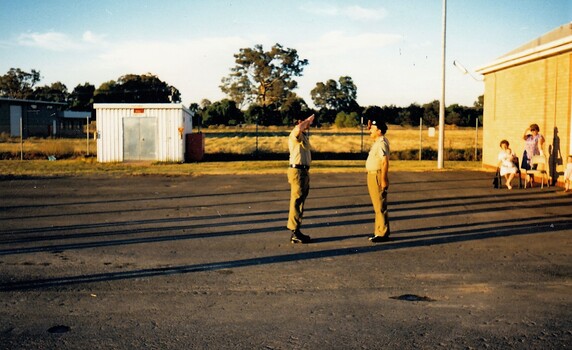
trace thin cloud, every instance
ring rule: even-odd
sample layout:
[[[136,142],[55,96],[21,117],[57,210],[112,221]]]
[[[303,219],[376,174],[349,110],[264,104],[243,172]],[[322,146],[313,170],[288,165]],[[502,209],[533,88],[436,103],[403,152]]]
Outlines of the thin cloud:
[[[316,15],[330,17],[344,17],[358,21],[375,21],[383,19],[387,16],[387,11],[383,8],[366,8],[357,5],[345,6],[340,6],[323,3],[309,3],[301,6],[301,10]]]
[[[19,35],[16,41],[18,45],[53,51],[61,51],[82,50],[90,48],[95,44],[103,44],[104,35],[97,35],[90,31],[84,32],[80,40],[76,40],[67,34],[53,31],[42,33],[35,32],[31,33],[24,33]]]
[[[55,51],[63,51],[73,49],[77,49],[78,47],[77,43],[74,43],[69,36],[63,33],[57,32],[53,32],[39,33],[36,32],[32,33],[25,33],[20,35],[17,39],[17,43],[22,46],[34,47],[44,49]]]
[[[99,55],[100,62],[112,66],[120,66],[137,70],[142,70],[164,66],[164,62],[176,62],[177,67],[172,67],[176,70],[187,67],[192,67],[200,70],[206,63],[210,66],[214,63],[221,63],[220,59],[233,61],[233,56],[239,49],[247,44],[246,40],[236,37],[227,37],[215,38],[211,37],[194,40],[152,41],[141,41],[119,42],[110,47]],[[226,70],[231,67],[225,67]]]
[[[375,21],[383,19],[387,16],[387,12],[384,8],[372,9],[368,9],[358,6],[349,6],[343,10],[348,17],[354,20],[368,20]]]
[[[364,52],[389,46],[403,41],[403,36],[397,34],[379,33],[368,32],[355,35],[349,35],[342,31],[334,31],[324,34],[317,40],[302,45],[303,52],[311,52],[318,55],[332,55],[350,52]]]
[[[313,14],[323,16],[338,16],[340,13],[340,8],[337,6],[324,3],[319,4],[315,3],[308,3],[300,7],[301,10]]]
[[[82,40],[86,43],[93,44],[100,44],[104,42],[104,40],[105,36],[96,34],[90,31],[85,31],[82,36]]]

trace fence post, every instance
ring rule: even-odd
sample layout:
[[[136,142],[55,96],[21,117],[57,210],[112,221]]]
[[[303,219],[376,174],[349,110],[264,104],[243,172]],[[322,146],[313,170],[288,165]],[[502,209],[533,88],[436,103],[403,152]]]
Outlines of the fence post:
[[[475,161],[479,160],[478,159],[478,129],[479,125],[478,116],[476,119],[476,128],[475,145]]]
[[[419,155],[419,161],[423,160],[422,159],[422,118],[420,118],[420,123],[419,136],[420,140]]]
[[[23,120],[21,115],[20,117],[20,136],[21,160],[23,160]]]
[[[89,121],[90,117],[88,114],[87,118],[86,131],[86,156],[89,156]]]

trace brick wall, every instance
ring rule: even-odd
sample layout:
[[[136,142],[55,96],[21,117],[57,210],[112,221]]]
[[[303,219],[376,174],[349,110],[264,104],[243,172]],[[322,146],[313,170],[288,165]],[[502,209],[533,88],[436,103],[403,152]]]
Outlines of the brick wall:
[[[540,132],[545,138],[544,152],[550,159],[552,176],[556,175],[561,176],[566,163],[567,155],[572,152],[570,142],[572,115],[571,105],[572,93],[572,52],[566,52],[558,55],[541,59],[489,73],[485,75],[484,117],[483,136],[483,165],[487,167],[496,167],[500,141],[504,139],[508,140],[512,149],[521,160],[524,147],[523,132],[532,123],[539,124]]]

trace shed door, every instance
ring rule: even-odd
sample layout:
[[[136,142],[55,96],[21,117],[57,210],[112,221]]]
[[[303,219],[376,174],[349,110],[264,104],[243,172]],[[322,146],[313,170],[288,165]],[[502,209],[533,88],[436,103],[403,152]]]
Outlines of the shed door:
[[[20,121],[22,117],[22,107],[20,106],[11,105],[10,108],[10,132],[11,136],[15,137],[20,136]]]
[[[124,160],[155,160],[157,155],[156,146],[157,122],[157,118],[153,117],[129,117],[123,119],[123,138]]]

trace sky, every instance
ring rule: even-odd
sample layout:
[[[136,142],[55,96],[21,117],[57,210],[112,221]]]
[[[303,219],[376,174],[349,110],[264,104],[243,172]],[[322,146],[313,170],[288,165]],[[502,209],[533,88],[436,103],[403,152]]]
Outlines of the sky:
[[[42,79],[37,85],[44,86],[59,81],[65,84],[70,92],[78,85],[88,82],[96,87],[127,74],[152,74],[181,91],[182,104],[200,103],[204,98],[214,102],[226,97],[220,90],[221,81],[235,65],[234,56],[242,49],[262,45],[265,51],[277,44],[297,50],[299,57],[309,61],[301,76],[295,78],[298,84],[297,94],[313,107],[310,92],[317,83],[350,75],[357,87],[357,102],[362,106],[425,104],[441,98],[443,11],[443,0],[335,0],[331,1],[283,0],[248,0],[232,1],[210,0],[45,0],[0,0],[0,76],[12,68],[40,71]],[[445,104],[471,106],[484,91],[484,83],[475,71],[507,53],[572,20],[572,0],[448,0],[446,13]],[[465,74],[452,64],[458,62],[471,73]]]

